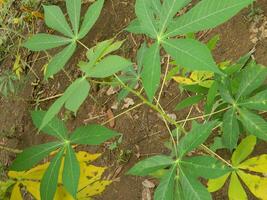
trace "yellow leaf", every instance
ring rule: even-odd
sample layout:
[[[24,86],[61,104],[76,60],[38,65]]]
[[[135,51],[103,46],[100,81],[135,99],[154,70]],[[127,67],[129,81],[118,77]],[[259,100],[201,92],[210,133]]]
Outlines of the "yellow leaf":
[[[12,191],[11,195],[10,200],[23,200],[20,189],[20,182],[17,182],[14,186],[12,190]]]
[[[191,73],[190,78],[195,81],[198,82],[204,81],[205,80],[212,79],[214,75],[214,73],[210,72],[199,71],[195,71]]]
[[[267,200],[267,178],[265,178],[255,175],[247,174],[240,170],[238,173],[238,174],[243,181],[252,193],[258,198],[262,200]]]
[[[54,200],[74,200],[72,196],[65,190],[63,186],[59,186],[57,190],[55,195]]]
[[[252,135],[251,135],[242,140],[242,141],[238,146],[234,152],[231,159],[232,161],[233,166],[238,166],[240,162],[241,162],[249,156],[252,152],[256,144],[256,137]]]
[[[18,179],[19,177],[19,179],[36,180],[41,180],[41,179],[49,164],[50,163],[44,163],[46,164],[38,165],[28,171],[24,172],[26,171],[19,172],[15,171],[10,171],[8,172],[8,176],[11,178]]]
[[[96,181],[100,180],[103,174],[106,169],[107,168],[101,167],[99,167],[91,165],[86,166],[88,165],[84,164],[80,164],[80,177],[78,189],[82,189],[88,185],[94,183]]]
[[[209,192],[213,192],[217,191],[222,188],[230,174],[231,173],[229,173],[225,174],[225,175],[215,179],[210,179],[208,182],[208,190]]]
[[[176,76],[172,78],[177,82],[181,84],[190,85],[192,85],[196,84],[194,81],[188,78],[187,78],[180,76]]]
[[[22,181],[22,183],[26,188],[26,189],[34,198],[39,200],[40,198],[40,182],[32,181]]]
[[[79,162],[91,162],[95,160],[101,156],[101,154],[90,154],[84,151],[78,151],[80,152],[76,153],[77,159]]]
[[[9,177],[12,178],[16,179],[20,179],[24,176],[25,172],[24,171],[20,172],[14,171],[9,171],[8,174]]]
[[[259,155],[261,156],[254,157],[245,161],[238,166],[238,168],[243,169],[250,170],[250,171],[262,173],[267,174],[267,154],[263,154],[265,155]]]
[[[86,187],[80,191],[78,192],[77,197],[80,200],[88,199],[88,197],[90,197],[100,194],[105,190],[106,186],[110,185],[112,182],[113,181],[104,180],[102,181],[98,181],[91,184]]]
[[[20,79],[21,74],[23,71],[22,65],[20,63],[21,56],[19,55],[17,55],[16,58],[15,62],[13,66],[13,70],[15,74],[16,74],[19,79]]]
[[[243,188],[240,182],[236,173],[234,171],[231,176],[229,188],[228,192],[229,200],[246,200],[248,199],[246,193]]]
[[[79,194],[77,192],[78,200],[88,199],[92,199],[88,197],[90,197],[103,192],[107,185],[111,184],[113,182],[109,180],[101,180],[103,174],[107,167],[99,167],[92,165],[88,165],[88,163],[93,161],[102,155],[100,154],[90,154],[81,150],[80,152],[76,153],[77,158],[80,164],[80,176],[78,188]],[[30,193],[38,200],[40,200],[40,190],[39,192],[40,185],[40,181],[44,173],[48,167],[50,163],[49,162],[44,164],[36,166],[30,170],[25,172],[21,172],[9,171],[8,176],[14,179],[19,180],[19,184],[22,184],[27,190]],[[56,192],[55,200],[73,200],[72,196],[62,187],[62,184],[59,184],[58,188]],[[18,182],[13,189],[15,193],[14,196],[20,191]],[[58,184],[59,183],[62,183],[62,176],[59,176]],[[60,175],[63,171],[63,163],[60,169]],[[15,200],[20,200],[19,198]]]

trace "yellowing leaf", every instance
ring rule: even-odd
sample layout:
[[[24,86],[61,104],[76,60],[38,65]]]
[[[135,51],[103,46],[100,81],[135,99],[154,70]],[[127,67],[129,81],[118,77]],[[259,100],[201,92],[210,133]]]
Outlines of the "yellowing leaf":
[[[31,193],[31,195],[37,199],[40,199],[40,189],[39,191],[40,186],[40,182],[34,181],[24,181],[22,182],[23,186],[25,186],[27,191],[30,193]]]
[[[236,150],[234,152],[231,159],[232,161],[233,166],[238,166],[240,162],[241,162],[249,156],[252,152],[256,144],[256,137],[252,135],[251,135],[242,140],[242,141],[238,146]]]
[[[10,171],[8,172],[8,176],[11,178],[18,179],[35,180],[41,180],[42,177],[49,164],[50,163],[44,163],[46,164],[39,165],[34,168],[30,169],[30,170],[25,172],[25,171],[20,172],[14,171]]]
[[[265,178],[255,175],[247,174],[240,170],[238,173],[238,174],[240,177],[244,182],[251,192],[258,198],[263,200],[267,200],[267,178]]]
[[[181,84],[190,85],[195,85],[197,84],[203,87],[210,88],[214,81],[212,80],[214,76],[214,73],[208,72],[199,71],[196,71],[192,72],[189,78],[188,78],[181,76],[174,76],[173,79],[177,82]]]
[[[11,200],[23,200],[20,190],[20,185],[19,187],[20,183],[21,182],[18,182],[14,185],[10,199]]]
[[[243,188],[240,182],[236,173],[234,171],[231,176],[229,188],[228,192],[229,200],[246,200],[248,199],[246,193]]]
[[[21,57],[22,56],[18,55],[17,54],[15,62],[13,66],[13,70],[15,74],[16,74],[19,79],[20,79],[21,75],[21,74],[23,71],[23,70],[22,66],[20,62]]]
[[[245,161],[238,166],[238,168],[243,169],[249,170],[255,172],[263,173],[267,174],[267,154],[263,154],[265,155],[259,155],[261,156],[254,157]]]
[[[215,179],[210,179],[208,182],[208,190],[209,192],[213,192],[217,191],[222,188],[230,174],[231,173],[229,173],[225,174],[225,175]]]
[[[55,195],[54,200],[74,200],[72,196],[65,190],[63,186],[59,186],[57,190]]]
[[[192,85],[196,84],[194,81],[188,78],[187,78],[180,76],[176,76],[172,78],[177,82],[181,84],[190,85]]]
[[[80,152],[76,153],[77,159],[79,162],[91,162],[95,160],[101,156],[101,154],[90,154],[84,151],[78,151]]]
[[[101,193],[105,190],[106,186],[110,185],[112,182],[113,181],[103,180],[105,181],[100,181],[94,182],[94,183],[89,185],[82,190],[78,192],[77,196],[79,200],[84,200],[89,198],[87,197],[91,197],[97,195]]]
[[[107,167],[99,167],[92,165],[88,165],[88,163],[93,161],[102,155],[100,154],[90,154],[81,150],[80,152],[76,153],[77,158],[80,164],[80,176],[79,183],[78,187],[77,200],[85,200],[91,199],[92,196],[99,194],[105,190],[106,186],[113,182],[109,180],[101,180],[103,174]],[[20,184],[24,186],[28,192],[32,194],[36,198],[34,199],[40,200],[40,181],[44,173],[48,167],[50,163],[49,162],[44,164],[36,166],[28,171],[19,172],[13,171],[9,171],[8,175],[9,177],[20,181],[15,184],[12,192],[13,200],[21,200],[18,198],[14,198],[18,195],[22,196],[21,195],[19,185]],[[59,176],[58,187],[55,196],[55,200],[74,200],[72,196],[63,188],[62,183],[62,176]],[[60,169],[60,175],[63,171],[63,163]]]

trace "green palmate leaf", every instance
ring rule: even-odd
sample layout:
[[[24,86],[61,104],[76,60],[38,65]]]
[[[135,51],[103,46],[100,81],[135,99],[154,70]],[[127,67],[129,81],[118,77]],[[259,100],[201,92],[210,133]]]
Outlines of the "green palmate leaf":
[[[202,95],[194,95],[196,96],[192,96],[185,99],[178,104],[176,105],[175,110],[181,110],[188,107],[198,103],[206,97]]]
[[[55,117],[45,126],[40,130],[49,135],[51,135],[57,137],[58,139],[65,140],[67,137],[68,132],[66,127],[63,121]],[[33,111],[31,114],[34,125],[38,128],[40,128],[44,117],[46,113],[47,112],[41,111]]]
[[[241,76],[241,80],[240,84],[236,97],[238,99],[243,96],[246,96],[253,92],[256,89],[262,85],[266,79],[267,73],[267,69],[263,66],[255,64],[257,63],[252,63],[242,72]]]
[[[136,0],[135,8],[135,12],[140,23],[143,30],[144,29],[151,37],[156,38],[157,36],[157,28],[155,24],[154,14],[152,9],[153,5],[151,0],[144,1],[142,0]]]
[[[86,126],[80,127],[75,130],[70,137],[71,143],[76,144],[83,144],[94,145],[98,145],[114,137],[119,135],[118,133],[107,128],[103,126],[97,125],[88,125]]]
[[[227,78],[222,78],[219,82],[218,88],[222,99],[226,102],[232,104],[234,103],[234,100],[231,89],[231,83],[229,79]]]
[[[243,125],[247,130],[249,133],[254,135],[263,140],[267,140],[267,123],[263,118],[258,115],[251,112],[245,109],[239,109],[240,119]]]
[[[236,150],[234,152],[231,159],[234,167],[235,166],[236,166],[248,157],[252,152],[256,144],[256,137],[251,135],[242,140],[242,141],[238,146]]]
[[[80,30],[78,35],[78,39],[82,39],[90,30],[97,20],[101,12],[104,2],[104,0],[98,0],[90,6],[87,11],[84,17]]]
[[[213,192],[217,191],[223,187],[227,179],[230,175],[230,173],[229,173],[225,174],[225,175],[215,179],[210,179],[208,182],[208,190],[209,192]]]
[[[184,34],[193,32],[197,32],[203,30],[213,28],[221,24],[229,19],[239,12],[239,11],[254,1],[252,0],[222,0],[218,1],[210,0],[202,0],[202,1],[195,6],[195,7],[185,14],[180,17],[178,17],[176,21],[170,25],[164,37],[169,37],[174,36],[180,34]]]
[[[186,200],[210,200],[212,199],[210,194],[207,190],[202,184],[198,182],[196,178],[191,176],[182,169],[180,169],[179,174],[179,180],[181,184],[182,188],[183,194],[186,198]]]
[[[150,34],[146,32],[147,31],[143,29],[138,19],[134,19],[134,20],[130,22],[130,23],[125,30],[132,33],[137,34],[142,34],[144,33],[148,35]]]
[[[82,65],[82,69],[86,74],[87,76],[97,78],[103,78],[108,77],[128,67],[132,64],[131,62],[119,56],[115,55],[111,55],[107,57],[94,66],[88,67],[87,65],[83,66]]]
[[[267,111],[267,90],[263,90],[265,91],[260,92],[254,96],[249,98],[245,100],[240,102],[239,105],[242,106],[246,107],[246,108],[258,110],[263,111],[261,110]]]
[[[173,164],[174,162],[170,157],[163,155],[158,155],[156,156],[150,157],[146,159],[139,162],[127,172],[127,174],[139,176],[145,176],[150,174],[158,170],[163,169]]]
[[[151,7],[153,11],[153,13],[157,16],[159,16],[161,11],[161,6],[162,8],[161,4],[161,0],[155,0],[151,1]]]
[[[45,22],[47,26],[67,36],[72,38],[74,36],[72,31],[69,25],[66,20],[64,15],[60,7],[56,6],[43,6],[44,8],[45,18]]]
[[[85,76],[74,81],[66,90],[63,95],[52,104],[46,113],[46,115],[44,116],[42,124],[40,128],[41,129],[55,117],[58,113],[64,104],[68,101],[70,101],[68,105],[71,108],[78,108],[77,105],[73,106],[72,103],[76,101],[77,102],[80,104],[81,103],[81,99],[80,97],[78,98],[75,96],[72,95],[76,94],[80,87],[85,88],[84,85],[85,85],[87,81],[85,78]],[[72,110],[75,112],[78,110]],[[71,99],[74,98],[74,100]]]
[[[141,73],[141,77],[145,91],[148,97],[149,101],[153,102],[152,101],[157,89],[158,89],[160,83],[161,65],[160,60],[159,47],[157,43],[154,43],[153,45],[146,50],[143,62],[143,69]]]
[[[79,84],[79,88],[71,94],[71,98],[68,98],[65,104],[65,107],[69,110],[75,113],[76,113],[79,108],[83,102],[84,102],[88,95],[90,90],[90,85],[87,80],[83,81]]]
[[[207,46],[210,50],[214,50],[216,47],[220,39],[220,35],[216,35],[214,36],[208,41]]]
[[[53,151],[57,149],[61,146],[62,146],[62,143],[56,142],[51,142],[49,143],[43,144],[34,146],[26,149],[20,154],[17,156],[10,169],[12,170],[19,171],[23,171],[29,169],[35,165],[39,162],[45,157],[47,156]]]
[[[239,127],[238,121],[236,117],[236,113],[235,109],[232,108],[225,113],[223,117],[223,133],[222,140],[225,146],[231,150],[231,151],[236,147],[238,140],[240,132]]]
[[[75,198],[77,193],[79,181],[80,173],[80,168],[79,163],[77,159],[74,151],[71,146],[72,145],[68,145],[66,148],[66,154],[65,159],[63,172],[62,176],[63,184],[66,190]]]
[[[41,181],[40,189],[41,199],[44,200],[52,200],[54,197],[57,187],[59,175],[60,168],[65,148],[62,148],[59,153],[57,153],[55,157],[52,160]]]
[[[213,72],[220,74],[223,74],[216,65],[216,64],[212,57],[211,53],[207,47],[207,46],[195,40],[191,39],[167,39],[169,40],[164,40],[163,46],[167,53],[171,55],[174,59],[176,63],[190,70],[204,71],[208,71]]]
[[[66,4],[67,10],[72,26],[73,30],[74,30],[74,34],[77,35],[78,33],[80,22],[81,3],[81,0],[66,0]]]
[[[213,128],[214,128],[217,123],[216,121],[208,122],[207,122],[204,124],[198,124],[197,122],[193,121],[192,128],[190,132],[185,136],[183,137],[179,143],[178,148],[179,153],[180,157],[183,157],[186,153],[191,151],[196,148],[206,140],[211,133]]]
[[[39,33],[31,37],[25,42],[24,47],[25,47],[33,51],[38,51],[45,50],[65,45],[71,42],[71,39],[59,36],[52,35],[43,33]]]
[[[53,57],[49,63],[46,69],[45,73],[45,77],[46,79],[52,76],[58,72],[62,69],[63,69],[66,64],[69,60],[73,54],[76,48],[77,44],[74,42],[73,42],[70,44],[64,49]]]
[[[160,35],[163,34],[163,33],[168,25],[169,25],[171,21],[172,23],[172,19],[177,12],[188,4],[191,0],[167,0],[163,1],[163,4],[160,13],[160,26],[159,24],[160,30]]]
[[[214,104],[218,91],[218,83],[216,82],[214,82],[211,86],[208,92],[207,96],[207,100],[206,107],[205,106],[206,113],[210,113],[212,110],[212,108]]]
[[[229,172],[230,170],[220,161],[212,157],[208,156],[194,156],[196,157],[186,158],[181,161],[181,166],[186,169],[190,171],[190,173],[196,177],[212,178],[216,178],[221,176]]]
[[[236,173],[234,171],[231,176],[229,188],[228,192],[229,200],[247,200],[247,196],[246,193],[241,184]]]
[[[161,180],[159,185],[155,191],[154,198],[154,200],[173,200],[174,196],[175,179],[177,166],[175,164],[164,176]]]
[[[146,52],[148,49],[146,42],[144,42],[138,50],[137,55],[137,60],[138,70],[138,74],[140,74],[140,72],[141,72],[145,57]]]

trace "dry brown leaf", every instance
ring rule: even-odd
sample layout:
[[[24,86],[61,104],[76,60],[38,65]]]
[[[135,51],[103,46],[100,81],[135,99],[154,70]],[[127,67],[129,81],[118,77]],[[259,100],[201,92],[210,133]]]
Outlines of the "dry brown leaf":
[[[115,126],[115,122],[114,115],[111,109],[108,109],[107,112],[107,116],[110,121],[109,122],[109,126],[112,128],[116,127]]]

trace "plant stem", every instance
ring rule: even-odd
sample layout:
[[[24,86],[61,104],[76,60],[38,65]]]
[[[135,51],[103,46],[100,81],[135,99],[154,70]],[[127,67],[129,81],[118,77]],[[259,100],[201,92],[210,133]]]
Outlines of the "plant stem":
[[[229,107],[219,110],[218,111],[203,115],[199,116],[186,119],[175,122],[177,123],[181,123],[189,121],[192,121],[198,119],[202,119],[204,117],[208,117],[222,112],[227,110],[231,108],[231,106],[227,106]]]
[[[159,93],[157,101],[156,100],[157,104],[156,104],[158,107],[160,100],[163,90],[166,80],[169,68],[169,66],[170,56],[168,56],[166,69],[165,72],[162,85]]]
[[[101,124],[101,125],[105,125],[111,121],[129,112],[130,111],[135,109],[143,105],[145,103],[141,102],[143,103],[140,103],[134,106],[119,114],[115,116]]]
[[[89,49],[86,45],[81,42],[82,41],[77,40],[77,42],[87,50],[89,50]]]
[[[201,144],[201,147],[207,152],[208,152],[216,157],[220,160],[225,163],[230,167],[232,168],[234,167],[230,164],[232,163],[230,163],[224,159],[216,153],[203,144]]]

